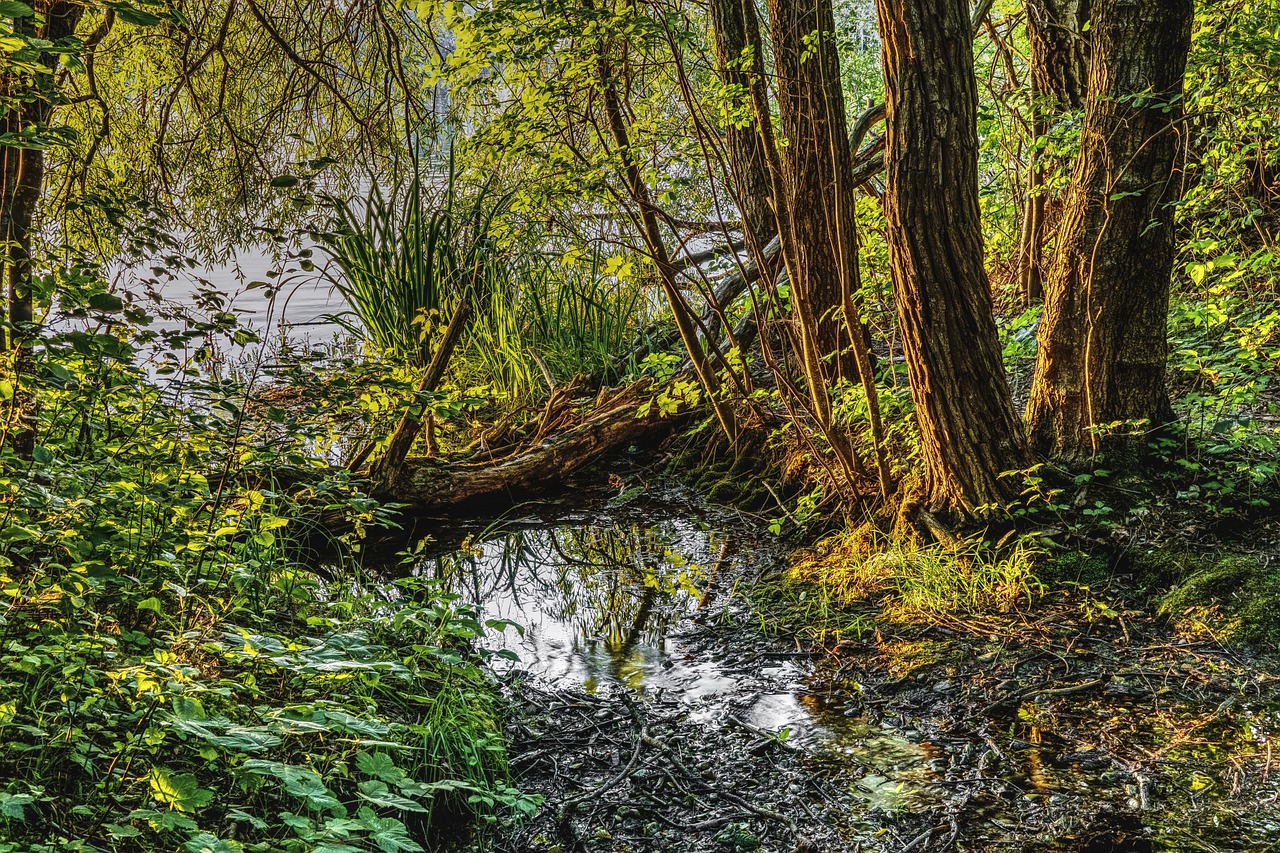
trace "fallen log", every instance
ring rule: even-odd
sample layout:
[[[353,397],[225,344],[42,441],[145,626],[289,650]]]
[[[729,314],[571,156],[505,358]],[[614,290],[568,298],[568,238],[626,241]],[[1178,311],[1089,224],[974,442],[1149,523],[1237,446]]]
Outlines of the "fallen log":
[[[594,415],[576,427],[551,436],[535,446],[498,459],[455,461],[413,456],[405,460],[396,476],[377,494],[380,498],[406,504],[418,511],[439,509],[477,500],[496,499],[511,501],[525,495],[561,485],[572,473],[610,453],[642,440],[658,440],[684,419],[677,417],[659,417],[652,413],[640,414],[648,400],[632,399]]]

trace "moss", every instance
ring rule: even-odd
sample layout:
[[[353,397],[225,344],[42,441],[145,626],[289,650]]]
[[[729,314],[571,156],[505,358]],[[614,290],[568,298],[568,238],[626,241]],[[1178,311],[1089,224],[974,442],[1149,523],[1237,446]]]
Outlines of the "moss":
[[[1063,583],[1072,583],[1090,585],[1102,583],[1112,576],[1112,563],[1104,557],[1080,552],[1072,552],[1058,555],[1049,560],[1040,571],[1039,576],[1046,585],[1051,587]]]
[[[1171,567],[1176,585],[1158,599],[1158,611],[1186,630],[1209,633],[1221,640],[1275,649],[1280,645],[1280,565],[1252,555],[1234,555],[1216,559],[1187,555]]]

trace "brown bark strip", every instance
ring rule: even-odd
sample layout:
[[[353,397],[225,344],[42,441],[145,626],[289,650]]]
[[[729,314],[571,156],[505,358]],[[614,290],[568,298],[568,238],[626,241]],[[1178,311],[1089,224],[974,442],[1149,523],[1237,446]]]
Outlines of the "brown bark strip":
[[[977,93],[968,2],[960,0],[877,0],[887,91],[886,149],[887,173],[886,212],[894,289],[924,462],[924,495],[928,508],[969,516],[1016,496],[1017,488],[998,477],[1001,472],[1023,467],[1026,457],[1003,366],[984,261],[978,194],[976,111]]]
[[[1093,60],[1080,151],[1069,190],[1038,336],[1039,351],[1027,415],[1034,449],[1065,462],[1091,461],[1099,452],[1141,453],[1145,432],[1169,422],[1173,416],[1165,381],[1169,293],[1174,255],[1173,210],[1180,184],[1174,179],[1185,66],[1188,57],[1193,10],[1192,0],[1094,0]]]

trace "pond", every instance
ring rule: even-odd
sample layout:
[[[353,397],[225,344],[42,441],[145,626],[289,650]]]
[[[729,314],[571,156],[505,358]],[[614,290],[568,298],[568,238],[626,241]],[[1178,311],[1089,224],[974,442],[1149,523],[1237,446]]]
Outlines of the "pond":
[[[493,850],[641,850],[858,849],[1004,849],[1169,851],[1187,849],[1251,850],[1280,833],[1280,769],[1270,769],[1270,738],[1280,727],[1274,683],[1263,700],[1245,703],[1188,736],[1189,715],[1214,713],[1191,694],[1164,693],[1161,706],[1144,709],[1121,689],[1030,696],[1038,649],[950,632],[868,639],[862,652],[845,659],[766,633],[746,589],[778,572],[785,554],[755,518],[695,511],[687,503],[641,503],[555,511],[512,524],[454,530],[465,542],[420,562],[414,571],[443,580],[486,617],[520,625],[486,638],[489,649],[515,653],[503,678],[520,713],[512,728],[513,764],[519,783],[548,797],[542,815],[510,837],[492,843]],[[1133,744],[1112,743],[1124,727],[1107,715],[1141,716]],[[1095,682],[1091,669],[1051,683],[1068,687]],[[1137,652],[1115,665],[1134,668]],[[1007,657],[992,664],[992,647]]]

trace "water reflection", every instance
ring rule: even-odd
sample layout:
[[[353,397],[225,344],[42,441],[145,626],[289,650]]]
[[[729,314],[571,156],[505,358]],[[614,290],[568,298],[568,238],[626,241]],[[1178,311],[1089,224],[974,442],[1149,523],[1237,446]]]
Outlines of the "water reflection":
[[[418,571],[443,581],[466,599],[480,605],[485,618],[508,620],[523,628],[523,635],[513,629],[489,639],[490,646],[518,653],[523,670],[553,683],[579,684],[592,693],[603,685],[621,685],[640,692],[653,689],[669,670],[669,634],[678,622],[697,606],[708,565],[722,537],[683,521],[658,525],[580,526],[518,531],[490,538],[462,551],[436,557],[419,566]]]

